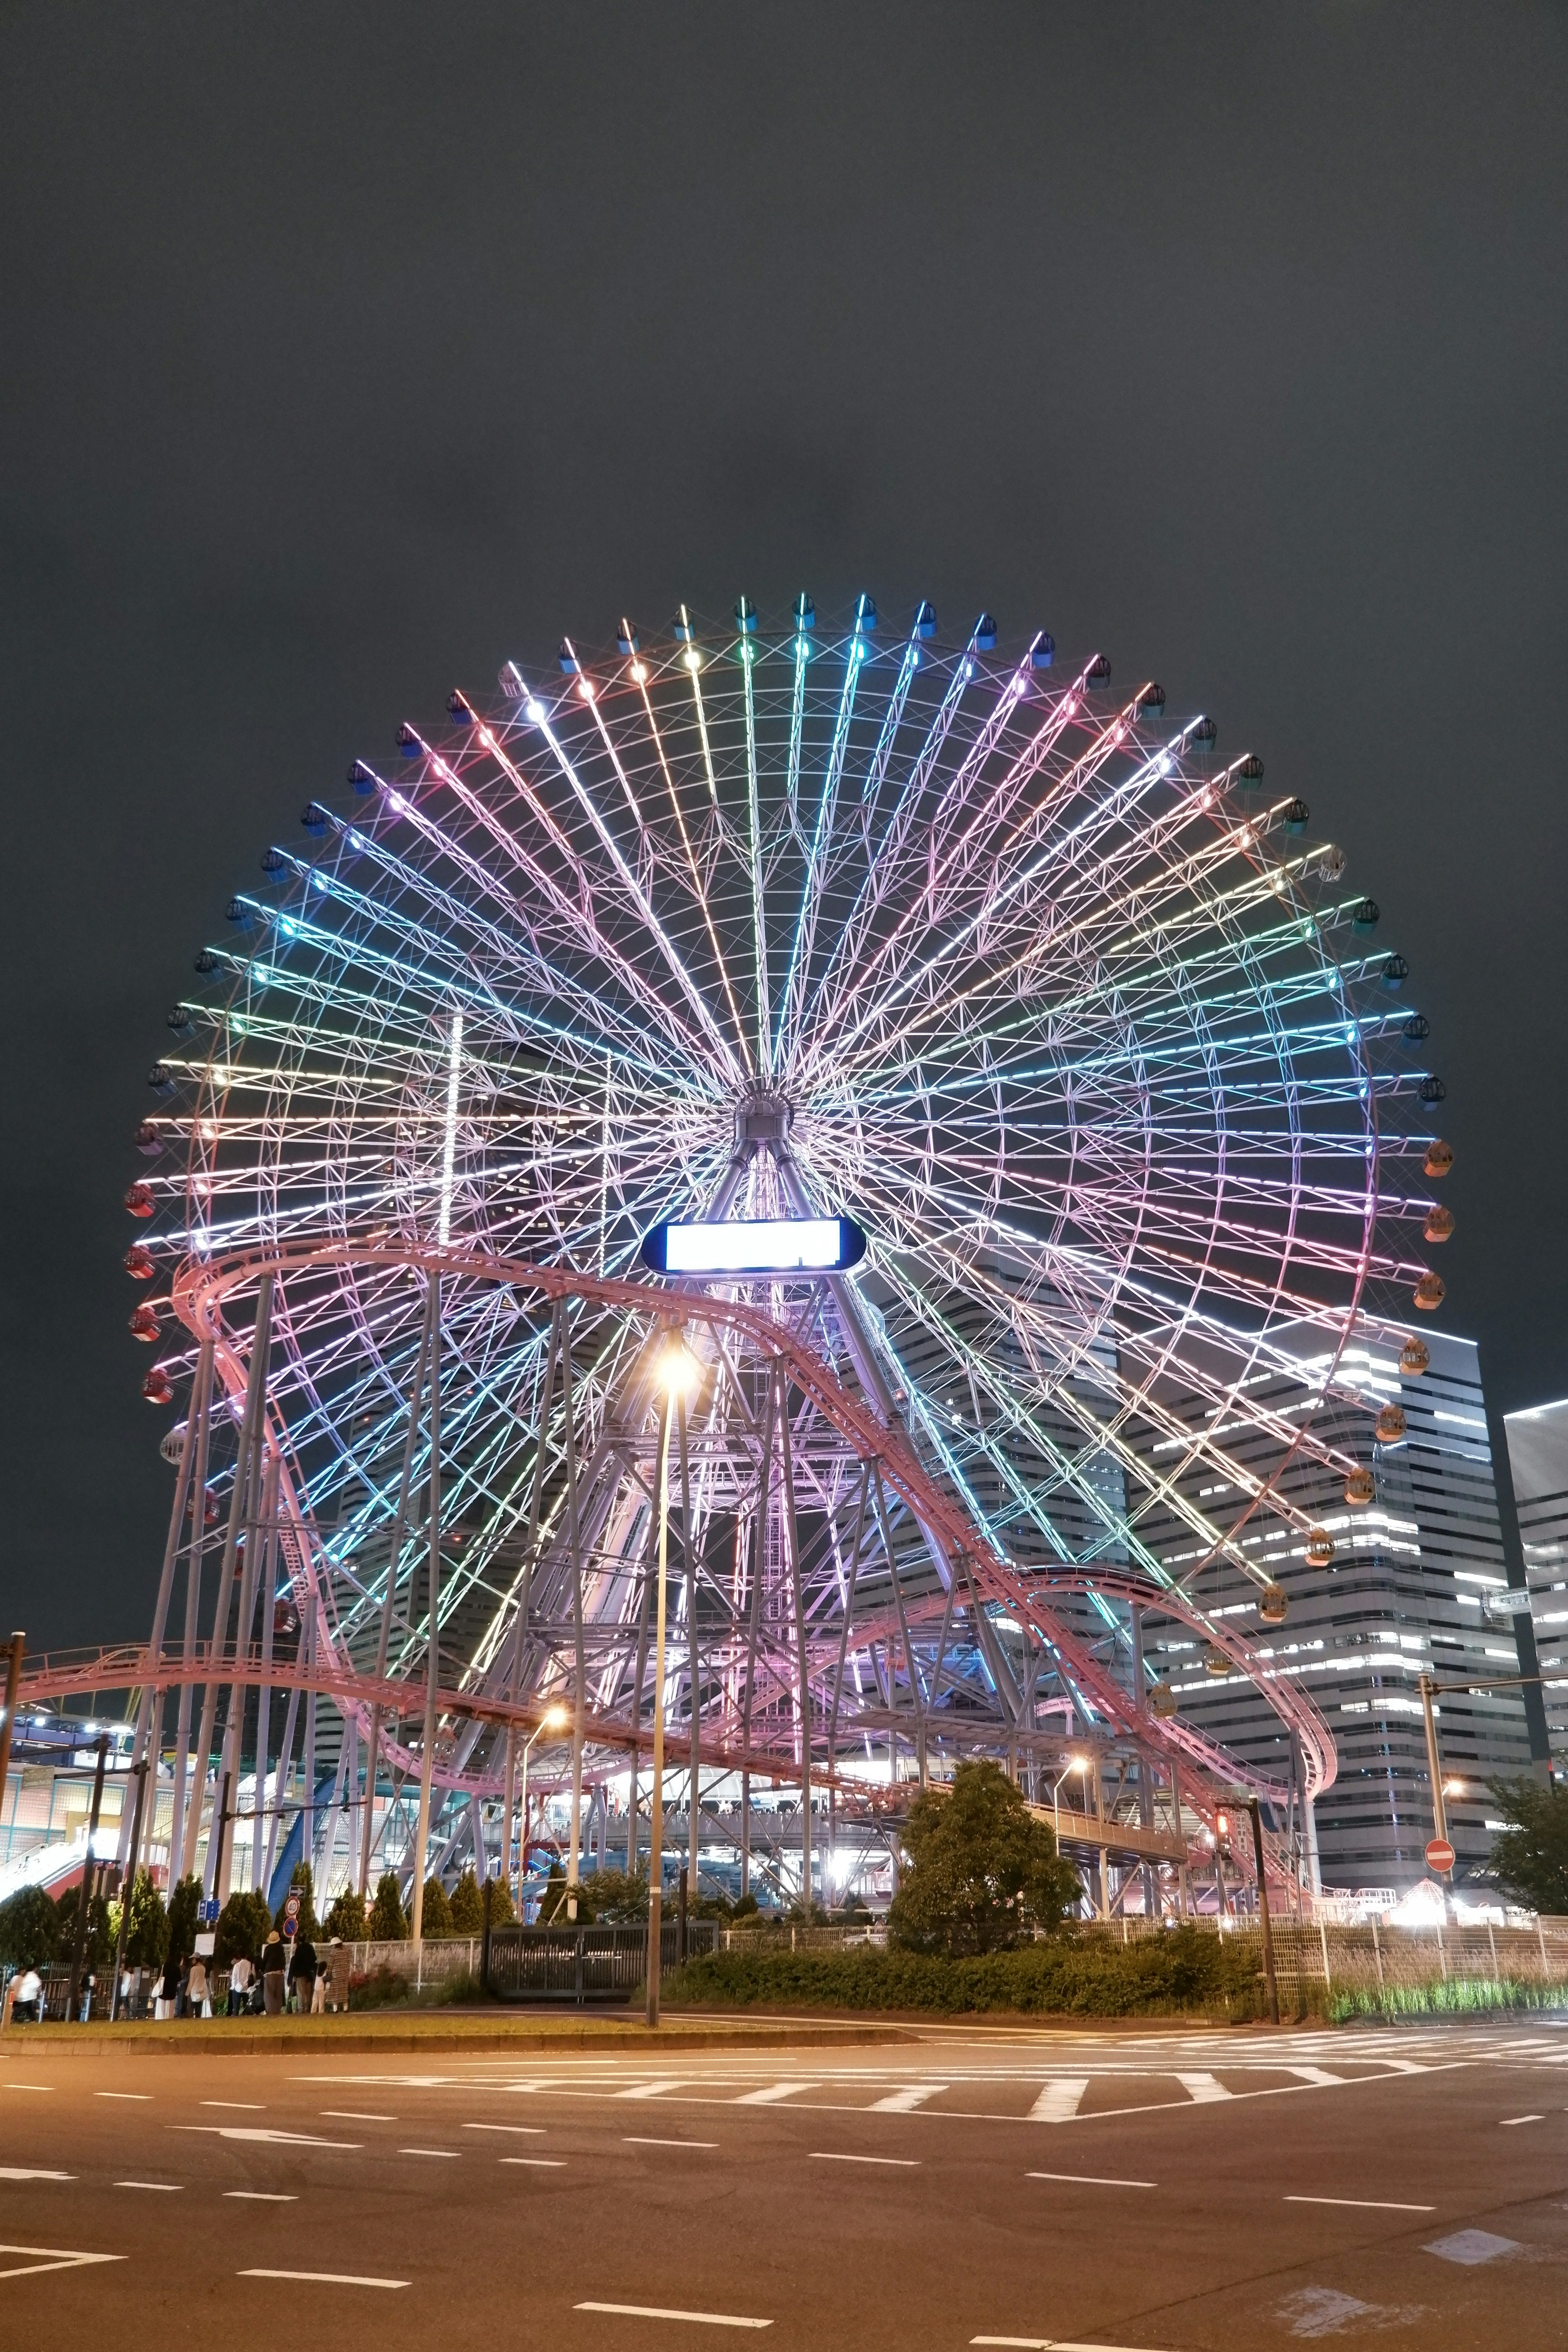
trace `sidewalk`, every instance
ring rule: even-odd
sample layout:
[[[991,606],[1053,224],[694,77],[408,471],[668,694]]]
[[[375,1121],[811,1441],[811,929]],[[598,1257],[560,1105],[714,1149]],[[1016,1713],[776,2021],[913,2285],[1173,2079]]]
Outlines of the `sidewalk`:
[[[327,2017],[70,2024],[8,2025],[0,2046],[10,2060],[35,2047],[192,2052],[205,2056],[331,2049],[343,2052],[468,2051],[695,2050],[910,2043],[918,2037],[901,2021],[847,2021],[691,2016],[650,2031],[640,2018],[526,2011],[507,2013],[487,2011],[400,2012]]]

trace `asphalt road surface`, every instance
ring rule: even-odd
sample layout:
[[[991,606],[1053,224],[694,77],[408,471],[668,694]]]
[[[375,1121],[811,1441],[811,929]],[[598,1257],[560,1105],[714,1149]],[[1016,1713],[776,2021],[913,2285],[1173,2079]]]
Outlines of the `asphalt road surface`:
[[[1568,2344],[1568,2022],[1279,2034],[927,2031],[908,2046],[579,2056],[295,2053],[251,2056],[33,2043],[21,2027],[0,2043],[0,2347],[81,2342],[227,2352],[355,2338],[384,2347],[476,2344],[572,2352],[675,2352],[754,2338],[779,2352],[1053,2345],[1148,2352],[1370,2343],[1525,2352]]]

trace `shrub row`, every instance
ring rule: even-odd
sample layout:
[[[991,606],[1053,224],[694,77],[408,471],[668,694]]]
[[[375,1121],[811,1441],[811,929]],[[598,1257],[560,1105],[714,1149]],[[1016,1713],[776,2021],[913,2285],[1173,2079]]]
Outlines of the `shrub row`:
[[[1032,2012],[1068,2015],[1130,2016],[1194,2011],[1251,2012],[1255,1999],[1255,1955],[1234,1941],[1188,1927],[1124,1945],[1113,1936],[1091,1931],[973,1958],[951,1958],[891,1949],[723,1951],[699,1956],[665,1987],[666,2002],[704,2007],[807,2006],[863,2011]]]

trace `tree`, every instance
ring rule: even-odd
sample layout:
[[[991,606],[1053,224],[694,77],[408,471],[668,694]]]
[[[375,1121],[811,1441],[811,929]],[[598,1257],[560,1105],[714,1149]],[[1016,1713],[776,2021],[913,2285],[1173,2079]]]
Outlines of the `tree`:
[[[491,1890],[491,1927],[496,1927],[513,1925],[516,1921],[516,1914],[510,1885],[505,1876],[494,1876],[488,1882]]]
[[[298,1916],[297,1934],[313,1940],[321,1931],[314,1907],[312,1868],[308,1862],[301,1861],[293,1867],[288,1892],[299,1895],[300,1906]],[[280,1934],[286,1914],[284,1907],[280,1906],[272,1923]]]
[[[0,1961],[22,1970],[28,1968],[47,1969],[56,1958],[58,1916],[54,1902],[41,1887],[28,1885],[0,1906]]]
[[[545,1885],[539,1895],[536,1916],[536,1925],[565,1924],[566,1916],[565,1906],[567,1885],[564,1872],[558,1860],[552,1860]]]
[[[114,1948],[114,1929],[107,1899],[100,1894],[89,1898],[83,1949],[83,1972],[100,1972],[111,1964]],[[57,1932],[55,1956],[59,1963],[68,1966],[73,1960],[81,1894],[79,1885],[62,1893],[56,1902]]]
[[[377,1941],[398,1941],[407,1938],[408,1922],[401,1904],[399,1881],[396,1874],[389,1871],[384,1874],[378,1882],[368,1923],[368,1937]]]
[[[452,1937],[453,1931],[451,1906],[444,1887],[438,1878],[431,1877],[425,1883],[423,1906],[422,1931],[425,1937],[430,1939],[443,1939]]]
[[[169,1937],[168,1913],[149,1872],[143,1867],[137,1872],[129,1894],[129,1923],[127,1927],[125,1955],[129,1966],[156,1970],[162,1968],[166,1958]]]
[[[950,1791],[928,1789],[913,1802],[903,1838],[911,1862],[888,1914],[890,1939],[905,1948],[962,1955],[994,1950],[1019,1940],[1035,1927],[1054,1930],[1079,1892],[1077,1873],[1058,1854],[1050,1825],[1033,1817],[1016,1789],[994,1761],[974,1759],[959,1764]]]
[[[449,1913],[452,1934],[462,1937],[477,1937],[483,1933],[484,1918],[483,1896],[471,1868],[466,1867],[459,1876],[449,1901]]]
[[[322,1934],[329,1939],[337,1938],[346,1942],[364,1940],[369,1933],[363,1898],[355,1889],[348,1888],[339,1894],[331,1906],[322,1926]]]
[[[1539,1912],[1553,1915],[1568,1914],[1568,1789],[1558,1783],[1549,1785],[1531,1778],[1492,1780],[1490,1787],[1498,1809],[1510,1826],[1494,1835],[1489,1864],[1503,1890]]]
[[[605,1868],[595,1873],[579,1886],[579,1923],[584,1919],[616,1925],[646,1923],[649,1908],[649,1885],[645,1874],[629,1874],[621,1870]],[[549,1899],[552,1906],[559,1899],[552,1870]],[[565,1922],[564,1904],[558,1914],[558,1923]],[[541,1919],[551,1915],[542,1905]]]
[[[193,1875],[178,1883],[168,1905],[165,1958],[172,1958],[177,1962],[188,1958],[193,1951],[197,1927],[198,1906],[203,1897],[202,1880]]]
[[[242,1955],[258,1963],[262,1947],[272,1926],[272,1916],[265,1897],[258,1890],[231,1894],[216,1923],[213,1965],[218,1969],[228,1967]]]

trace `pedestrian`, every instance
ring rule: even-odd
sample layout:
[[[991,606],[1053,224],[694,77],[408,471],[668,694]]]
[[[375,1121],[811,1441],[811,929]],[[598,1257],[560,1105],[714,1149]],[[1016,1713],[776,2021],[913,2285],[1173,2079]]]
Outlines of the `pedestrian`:
[[[155,2021],[163,2021],[177,2016],[180,1982],[180,1962],[172,1949],[168,1955],[154,2003]]]
[[[320,1981],[322,2005],[326,2010],[334,2013],[347,2008],[348,1954],[340,1938],[333,1937],[326,1952]]]
[[[211,2011],[205,1961],[198,1955],[192,1958],[186,1981],[185,1993],[188,2015],[211,2017]]]
[[[268,1935],[262,1951],[260,1968],[265,2015],[275,2017],[282,2013],[288,1954],[277,1931],[272,1929]]]
[[[310,2013],[313,2006],[319,1967],[315,1946],[307,1936],[301,1935],[296,1938],[289,1982],[295,1999],[293,2004],[299,2014]]]
[[[12,2003],[13,2014],[35,2022],[41,2021],[44,1998],[43,1979],[37,1969],[29,1966],[16,1981]]]
[[[174,2014],[176,2019],[183,2020],[188,2015],[188,1990],[192,1961],[190,1956],[185,1956],[179,1963]]]
[[[249,1956],[242,1952],[233,1962],[229,1975],[226,2008],[226,2014],[231,2017],[242,2014],[246,2007],[255,1971]]]

